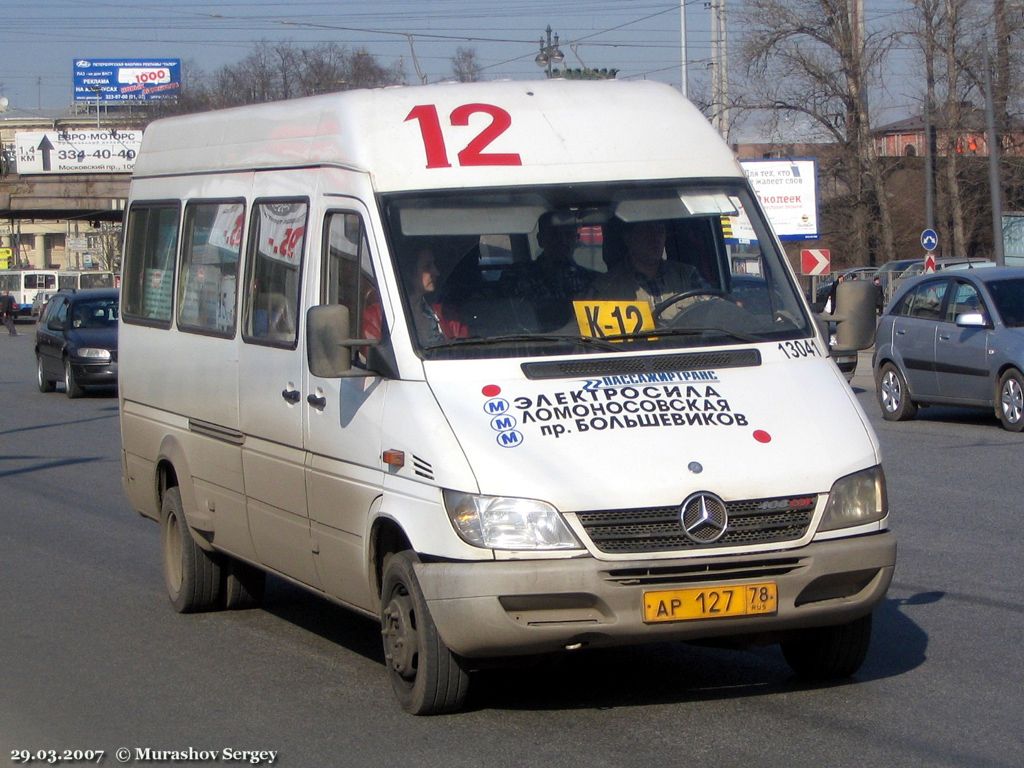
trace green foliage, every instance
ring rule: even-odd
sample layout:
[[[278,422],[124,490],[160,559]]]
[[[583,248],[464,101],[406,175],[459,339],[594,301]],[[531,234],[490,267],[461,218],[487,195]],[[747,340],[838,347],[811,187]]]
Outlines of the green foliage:
[[[615,79],[619,70],[605,68],[597,69],[586,67],[581,68],[566,68],[560,73],[565,79],[582,80],[600,80]]]

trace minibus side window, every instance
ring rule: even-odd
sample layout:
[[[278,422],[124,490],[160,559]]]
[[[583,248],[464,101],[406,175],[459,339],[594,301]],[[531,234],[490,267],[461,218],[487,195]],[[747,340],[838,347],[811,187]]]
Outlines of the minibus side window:
[[[248,246],[245,302],[243,324],[243,338],[250,342],[293,348],[297,345],[300,304],[300,290],[308,207],[308,201],[264,201],[254,204]]]
[[[244,227],[245,207],[243,201],[191,202],[185,208],[182,255],[178,278],[177,324],[184,330],[228,337],[233,336],[235,331],[238,267],[240,259]]]
[[[174,276],[174,264],[177,250],[180,207],[177,203],[162,204],[134,204],[129,212],[124,263],[124,280],[122,288],[122,314],[125,320],[169,327],[171,319]]]
[[[346,305],[349,309],[350,331],[353,338],[380,338],[382,334],[383,314],[364,223],[359,214],[348,212],[332,212],[327,215],[324,226],[324,267],[322,271],[321,303]]]

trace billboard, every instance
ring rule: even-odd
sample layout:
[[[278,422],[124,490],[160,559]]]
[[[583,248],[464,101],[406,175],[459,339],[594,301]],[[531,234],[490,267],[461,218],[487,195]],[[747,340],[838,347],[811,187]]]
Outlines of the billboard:
[[[75,59],[73,66],[73,96],[75,101],[113,103],[174,98],[181,92],[181,59],[121,59],[117,60]]]
[[[781,240],[811,240],[819,238],[818,223],[817,164],[815,159],[776,159],[772,160],[741,160],[740,163],[772,227]],[[755,235],[744,215],[733,220],[733,238],[740,240],[753,240]]]
[[[136,130],[98,129],[65,129],[49,131],[20,131],[15,134],[18,174],[74,173],[130,173],[134,167],[136,157],[141,146],[142,131]]]

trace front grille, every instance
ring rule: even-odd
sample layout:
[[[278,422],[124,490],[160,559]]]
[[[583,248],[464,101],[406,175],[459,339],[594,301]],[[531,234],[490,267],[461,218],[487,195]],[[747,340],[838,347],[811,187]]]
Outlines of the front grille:
[[[813,516],[817,495],[727,502],[728,524],[722,536],[713,543],[695,543],[684,533],[679,506],[653,508],[578,512],[577,517],[597,549],[609,554],[642,553],[678,550],[711,549],[797,540],[805,534]]]
[[[599,358],[524,363],[521,367],[527,378],[533,380],[560,378],[587,378],[616,375],[653,375],[668,372],[746,367],[755,367],[762,364],[759,350],[753,349],[724,350],[709,352],[687,353],[659,356]]]

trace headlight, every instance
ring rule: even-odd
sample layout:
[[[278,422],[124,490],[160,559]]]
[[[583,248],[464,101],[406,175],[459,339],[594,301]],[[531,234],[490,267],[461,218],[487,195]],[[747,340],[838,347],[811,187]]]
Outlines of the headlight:
[[[474,546],[508,550],[532,550],[573,549],[581,546],[557,510],[548,503],[535,500],[505,497],[491,497],[444,490],[444,500],[447,512],[456,530],[463,539]]]
[[[884,518],[888,511],[885,475],[880,465],[838,479],[833,485],[820,526],[818,531],[829,531],[876,522]]]
[[[109,351],[105,349],[84,347],[77,350],[76,357],[100,361],[98,360],[108,361],[111,359],[111,355]]]

